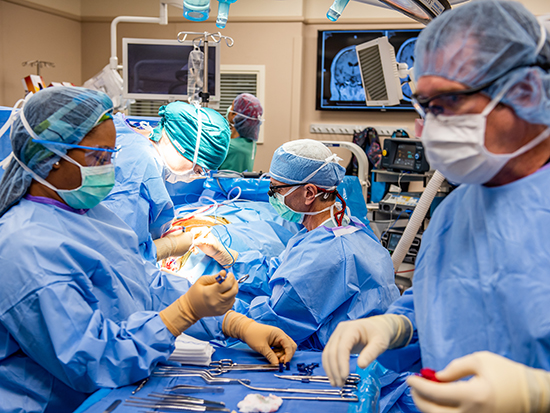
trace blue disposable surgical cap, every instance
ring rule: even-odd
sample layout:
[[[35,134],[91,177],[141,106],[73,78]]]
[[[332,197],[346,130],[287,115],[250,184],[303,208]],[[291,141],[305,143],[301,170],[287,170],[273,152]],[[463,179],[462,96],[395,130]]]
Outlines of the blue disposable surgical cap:
[[[105,93],[78,87],[51,87],[40,91],[30,97],[18,114],[11,128],[10,136],[13,155],[44,180],[49,174],[54,163],[59,160],[60,156],[52,152],[39,143],[32,142],[32,138],[21,121],[21,110],[30,127],[41,140],[77,144],[96,126],[105,113],[112,112],[113,106],[111,99]],[[22,168],[16,160],[12,158],[8,165],[0,183],[0,216],[23,197],[32,181],[32,176]],[[62,153],[67,153],[67,148],[58,145],[57,150]]]
[[[260,126],[262,122],[263,109],[258,98],[253,95],[244,92],[236,97],[233,102],[233,111],[236,115],[233,120],[234,126],[240,137],[243,137],[255,141],[257,141],[259,137]]]
[[[153,132],[151,139],[157,143],[161,138],[163,129],[173,145],[183,157],[193,162],[197,140],[198,124],[198,111],[201,111],[202,129],[197,164],[210,170],[216,170],[226,158],[230,142],[230,131],[228,121],[215,110],[207,108],[199,108],[186,103],[177,101],[164,106],[159,109],[160,122]]]
[[[339,158],[334,154],[323,143],[313,140],[305,139],[288,142],[284,144],[275,151],[271,164],[269,174],[272,178],[278,181],[289,184],[294,184],[311,183],[321,188],[331,190],[336,188],[343,180],[345,173],[345,168],[338,164]]]
[[[496,79],[499,79],[483,92],[494,98],[506,87],[507,92],[501,101],[514,109],[517,115],[530,123],[550,125],[550,46],[549,37],[535,17],[521,4],[509,1],[483,0],[468,3],[455,9],[445,12],[430,23],[421,33],[416,43],[415,52],[415,78],[432,75],[438,76],[461,83],[471,88],[479,87]]]

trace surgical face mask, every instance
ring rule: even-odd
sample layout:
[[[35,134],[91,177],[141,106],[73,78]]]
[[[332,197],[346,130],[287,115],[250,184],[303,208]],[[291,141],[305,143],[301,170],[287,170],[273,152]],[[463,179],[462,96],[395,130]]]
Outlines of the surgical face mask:
[[[279,193],[275,193],[274,195],[269,197],[269,201],[278,214],[284,219],[291,222],[302,224],[304,219],[306,215],[317,215],[328,210],[329,210],[335,206],[335,204],[333,204],[324,209],[320,211],[312,212],[301,212],[295,211],[285,204],[285,197],[295,191],[299,187],[297,186],[289,191],[287,194],[283,195]],[[317,197],[324,194],[320,192],[314,197]]]
[[[101,201],[105,199],[115,185],[115,172],[114,165],[110,164],[99,166],[89,167],[81,165],[67,155],[59,155],[63,158],[79,167],[81,175],[81,184],[78,188],[68,190],[56,188],[50,183],[39,176],[14,155],[14,159],[19,163],[21,167],[29,173],[37,181],[56,192],[69,206],[75,209],[90,209],[98,205]]]
[[[535,147],[550,136],[550,127],[530,142],[512,153],[506,154],[496,154],[488,151],[484,145],[485,139],[487,117],[500,101],[509,88],[505,87],[487,106],[481,114],[469,114],[450,116],[427,114],[422,134],[422,139],[430,165],[441,172],[448,180],[454,183],[483,184],[495,177],[508,161]]]

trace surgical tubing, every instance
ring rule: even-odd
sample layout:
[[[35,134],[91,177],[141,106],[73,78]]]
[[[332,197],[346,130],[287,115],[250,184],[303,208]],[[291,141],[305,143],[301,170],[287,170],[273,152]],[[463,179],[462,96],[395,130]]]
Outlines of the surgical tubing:
[[[397,272],[407,253],[420,227],[433,200],[445,178],[439,171],[435,171],[434,175],[430,180],[428,184],[420,198],[418,203],[400,240],[398,243],[396,248],[392,255],[392,259],[395,271]]]

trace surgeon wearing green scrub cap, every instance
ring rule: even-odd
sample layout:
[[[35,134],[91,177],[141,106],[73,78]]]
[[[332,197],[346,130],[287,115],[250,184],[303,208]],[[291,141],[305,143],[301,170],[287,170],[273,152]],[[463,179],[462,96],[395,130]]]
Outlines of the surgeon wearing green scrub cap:
[[[174,217],[174,208],[167,186],[191,181],[204,175],[207,170],[216,170],[226,157],[230,139],[230,128],[225,118],[212,109],[198,107],[182,102],[173,102],[160,108],[159,112],[160,120],[156,128],[152,130],[135,130],[121,112],[116,114],[113,118],[117,133],[117,143],[122,149],[115,166],[115,187],[103,203],[132,228],[137,235],[143,257],[151,263],[170,256],[182,256],[192,243],[189,235],[184,233],[172,234],[163,237]]]
[[[157,148],[170,172],[167,177],[168,181],[173,183],[178,181],[189,182],[193,179],[193,175],[202,174],[206,170],[217,169],[227,156],[230,135],[227,121],[213,109],[197,107],[183,102],[174,102],[159,108],[159,115],[161,119],[158,125],[150,136],[150,140],[157,143]]]

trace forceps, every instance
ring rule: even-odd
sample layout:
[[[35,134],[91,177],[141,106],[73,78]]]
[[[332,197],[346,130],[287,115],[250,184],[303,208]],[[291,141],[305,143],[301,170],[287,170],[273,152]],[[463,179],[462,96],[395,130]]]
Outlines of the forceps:
[[[230,359],[223,359],[218,361],[214,361],[210,363],[209,367],[214,370],[214,374],[220,374],[231,371],[279,371],[280,368],[278,364],[239,364],[234,362]]]

